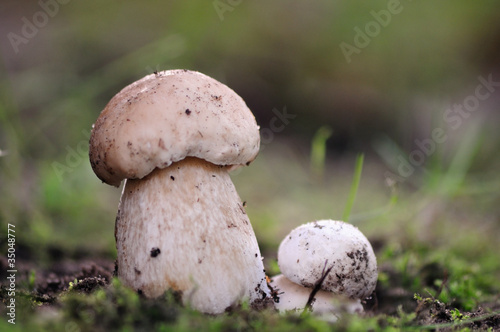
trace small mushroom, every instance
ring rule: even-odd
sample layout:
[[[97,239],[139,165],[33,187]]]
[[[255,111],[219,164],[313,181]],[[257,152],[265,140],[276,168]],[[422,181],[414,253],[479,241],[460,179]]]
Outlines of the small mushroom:
[[[320,315],[331,314],[336,315],[342,311],[346,311],[351,313],[363,311],[360,301],[371,295],[375,288],[378,274],[376,258],[369,242],[363,234],[355,227],[342,221],[326,220],[321,220],[302,225],[291,231],[280,244],[278,252],[278,264],[281,270],[282,274],[271,279],[271,285],[279,294],[279,302],[274,305],[279,311],[304,310],[308,303],[312,312]]]
[[[125,179],[115,227],[117,250],[118,277],[127,285],[142,292],[146,297],[158,297],[169,289],[181,293],[183,302],[202,312],[217,314],[245,298],[252,302],[269,295],[261,256],[253,229],[229,175],[230,169],[249,164],[256,157],[260,145],[259,129],[253,115],[244,102],[234,91],[216,80],[197,72],[182,70],[172,70],[152,74],[126,87],[113,98],[101,113],[92,130],[89,153],[92,167],[97,176],[108,184],[117,186]]]
[[[360,313],[364,311],[359,299],[350,299],[333,293],[328,291],[318,290],[310,304],[310,308],[313,313],[329,321],[336,321],[339,315],[343,313]],[[279,302],[275,302],[275,308],[282,312],[302,312],[308,304],[312,289],[292,282],[282,274],[271,278],[271,286],[278,292]]]

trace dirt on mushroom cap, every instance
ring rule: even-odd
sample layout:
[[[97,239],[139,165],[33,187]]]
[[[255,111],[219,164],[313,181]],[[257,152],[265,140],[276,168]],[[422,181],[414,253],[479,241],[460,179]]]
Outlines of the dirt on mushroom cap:
[[[362,299],[370,295],[375,288],[377,279],[377,269],[376,258],[370,244],[366,238],[356,227],[340,221],[322,220],[303,225],[293,230],[281,243],[278,253],[278,263],[283,274],[292,281],[307,287],[313,287],[315,282],[321,278],[321,274],[325,266],[333,268],[324,281],[321,287],[322,289],[354,298]]]

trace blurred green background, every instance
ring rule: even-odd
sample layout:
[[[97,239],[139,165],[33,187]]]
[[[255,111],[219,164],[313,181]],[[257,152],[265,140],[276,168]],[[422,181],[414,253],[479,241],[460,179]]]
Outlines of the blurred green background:
[[[365,156],[362,178],[350,220],[375,243],[400,245],[413,241],[455,250],[479,263],[483,257],[491,275],[498,276],[498,263],[488,253],[499,252],[500,216],[499,202],[500,90],[497,86],[475,109],[451,123],[444,114],[474,94],[481,78],[500,81],[500,1],[401,1],[394,14],[387,15],[391,1],[115,1],[2,1],[0,13],[1,56],[0,73],[0,223],[16,223],[18,240],[37,257],[43,258],[47,248],[58,247],[69,251],[82,250],[109,256],[115,256],[113,229],[120,191],[101,183],[90,169],[87,153],[90,127],[109,100],[124,86],[156,70],[183,68],[200,71],[230,86],[247,101],[263,131],[263,150],[255,162],[232,176],[242,200],[247,201],[247,209],[266,257],[272,258],[282,237],[296,225],[322,218],[341,219],[347,202],[357,153]],[[417,144],[431,138],[436,127],[444,130],[447,140],[436,143],[429,154]],[[402,161],[424,156],[410,176]],[[340,45],[360,46],[347,58]],[[270,125],[285,112],[289,115],[278,129]],[[377,23],[376,16],[386,21]]]

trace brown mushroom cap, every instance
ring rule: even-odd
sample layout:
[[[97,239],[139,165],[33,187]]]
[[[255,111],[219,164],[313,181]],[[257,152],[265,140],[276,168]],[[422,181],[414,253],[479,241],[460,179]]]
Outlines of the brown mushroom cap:
[[[252,113],[241,98],[229,87],[201,73],[187,70],[170,70],[149,75],[127,86],[111,99],[95,123],[90,140],[89,155],[92,167],[96,175],[104,182],[117,187],[125,178],[138,179],[143,178],[156,168],[164,168],[189,156],[203,159],[217,165],[244,165],[254,160],[258,152],[260,143],[259,128]]]

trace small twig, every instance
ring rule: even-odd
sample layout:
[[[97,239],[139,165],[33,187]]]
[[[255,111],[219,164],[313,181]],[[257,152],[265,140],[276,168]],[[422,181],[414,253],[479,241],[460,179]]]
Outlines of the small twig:
[[[446,286],[448,279],[448,272],[445,268],[443,279],[439,288],[436,293],[435,297],[438,298],[442,292],[443,288]]]
[[[316,282],[310,294],[307,302],[303,312],[304,313],[307,311],[311,311],[311,309],[314,299],[315,301],[315,296],[320,289],[324,281],[332,269],[333,265],[327,269],[326,268],[328,261],[326,259],[325,264],[320,279]]]

